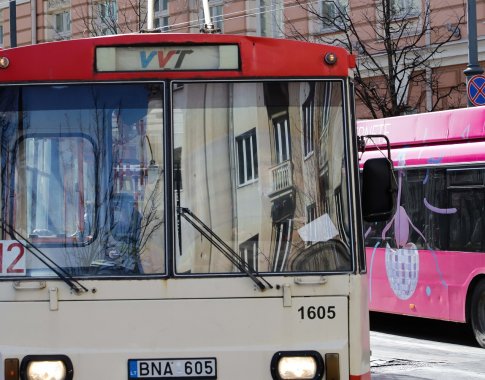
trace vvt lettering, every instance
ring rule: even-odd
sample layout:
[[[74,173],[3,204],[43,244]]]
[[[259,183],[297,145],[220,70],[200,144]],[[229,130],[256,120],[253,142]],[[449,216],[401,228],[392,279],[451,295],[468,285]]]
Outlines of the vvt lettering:
[[[161,50],[157,51],[140,51],[140,63],[142,68],[145,69],[149,66],[157,55],[158,61],[158,65],[160,69],[172,68],[175,69],[180,69],[186,56],[193,53],[193,50],[187,49],[182,50],[173,50],[165,51]],[[169,62],[174,62],[175,59],[175,64],[171,64],[174,66],[170,68]]]
[[[143,51],[141,53],[140,51],[140,56],[141,64],[142,68],[146,68],[150,63],[153,58],[155,57],[156,53],[157,52],[153,51],[147,56],[147,52]]]
[[[176,63],[175,68],[180,68],[184,59],[187,54],[192,54],[193,52],[193,50],[180,50],[179,52],[178,50],[179,56],[179,57]]]
[[[163,51],[159,51],[158,54],[159,67],[161,68],[165,68],[166,65],[172,56],[176,54],[179,51],[169,51],[165,58],[164,56],[164,52]]]

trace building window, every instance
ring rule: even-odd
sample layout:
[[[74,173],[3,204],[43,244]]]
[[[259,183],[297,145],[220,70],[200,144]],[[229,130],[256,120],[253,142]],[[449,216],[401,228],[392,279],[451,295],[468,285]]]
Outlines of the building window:
[[[260,0],[259,6],[260,10],[259,15],[259,19],[260,35],[268,37],[283,37],[283,0]]]
[[[163,31],[168,31],[169,29],[169,21],[168,4],[168,0],[155,0],[154,5],[154,14],[155,18],[154,23],[154,27]]]
[[[256,129],[252,129],[252,130],[236,137],[236,144],[238,163],[238,175],[239,185],[243,185],[255,181],[258,177],[257,145],[256,140]]]
[[[304,155],[307,156],[313,152],[314,148],[314,85],[312,83],[310,93],[308,97],[303,104],[302,108],[303,120],[303,133]]]
[[[396,19],[402,19],[410,17],[415,17],[419,15],[420,11],[420,3],[418,4],[417,0],[391,0],[390,3],[392,17]]]
[[[347,11],[347,0],[322,0],[320,3],[320,17],[322,24],[322,31],[331,31],[339,28],[344,25],[344,19],[342,16],[346,15]]]
[[[212,5],[211,2],[209,3],[210,7],[211,18],[215,28],[221,31],[222,33],[223,29],[223,4],[220,2],[215,2],[214,1]]]
[[[258,251],[259,235],[256,235],[239,245],[239,251],[240,255],[244,262],[246,262],[249,266],[252,269],[256,272],[258,272]]]
[[[99,2],[97,6],[98,18],[98,24],[100,29],[101,35],[106,35],[117,34],[117,28],[118,12],[117,1],[108,1]]]
[[[54,15],[55,21],[55,26],[54,28],[56,36],[54,37],[65,37],[70,36],[71,30],[71,18],[70,11],[62,11],[64,12],[57,13]]]
[[[290,133],[289,126],[288,115],[283,115],[285,116],[275,118],[273,119],[274,133],[275,144],[276,162],[279,164],[290,159],[291,157],[291,152]]]

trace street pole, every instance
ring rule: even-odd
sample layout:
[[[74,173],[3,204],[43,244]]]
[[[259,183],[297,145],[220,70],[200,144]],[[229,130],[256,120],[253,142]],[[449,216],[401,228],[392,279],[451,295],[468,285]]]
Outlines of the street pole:
[[[476,0],[467,0],[467,15],[468,37],[468,56],[469,60],[467,68],[463,71],[466,77],[467,91],[468,87],[469,81],[474,75],[478,75],[483,73],[484,71],[480,66],[478,62],[477,39],[477,25],[476,4]],[[467,103],[468,107],[474,106],[467,94]]]
[[[10,47],[16,47],[17,45],[17,33],[16,28],[17,30],[16,21],[16,0],[10,0],[9,3],[10,16],[9,14],[10,22]]]

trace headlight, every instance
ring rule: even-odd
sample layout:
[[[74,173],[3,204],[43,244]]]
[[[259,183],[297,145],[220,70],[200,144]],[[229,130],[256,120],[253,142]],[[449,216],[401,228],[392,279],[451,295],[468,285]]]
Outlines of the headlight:
[[[23,358],[20,368],[21,380],[72,380],[73,376],[73,368],[71,360],[66,355],[30,355]]]
[[[277,352],[273,357],[271,364],[271,372],[274,380],[317,380],[323,378],[324,368],[323,359],[319,353],[315,351],[292,351],[290,352]]]

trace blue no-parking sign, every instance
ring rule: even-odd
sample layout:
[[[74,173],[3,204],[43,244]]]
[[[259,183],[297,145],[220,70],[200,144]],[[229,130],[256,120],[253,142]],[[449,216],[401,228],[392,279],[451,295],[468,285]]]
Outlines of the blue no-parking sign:
[[[470,78],[467,85],[467,92],[469,101],[474,105],[477,106],[485,105],[485,75],[475,75]]]

